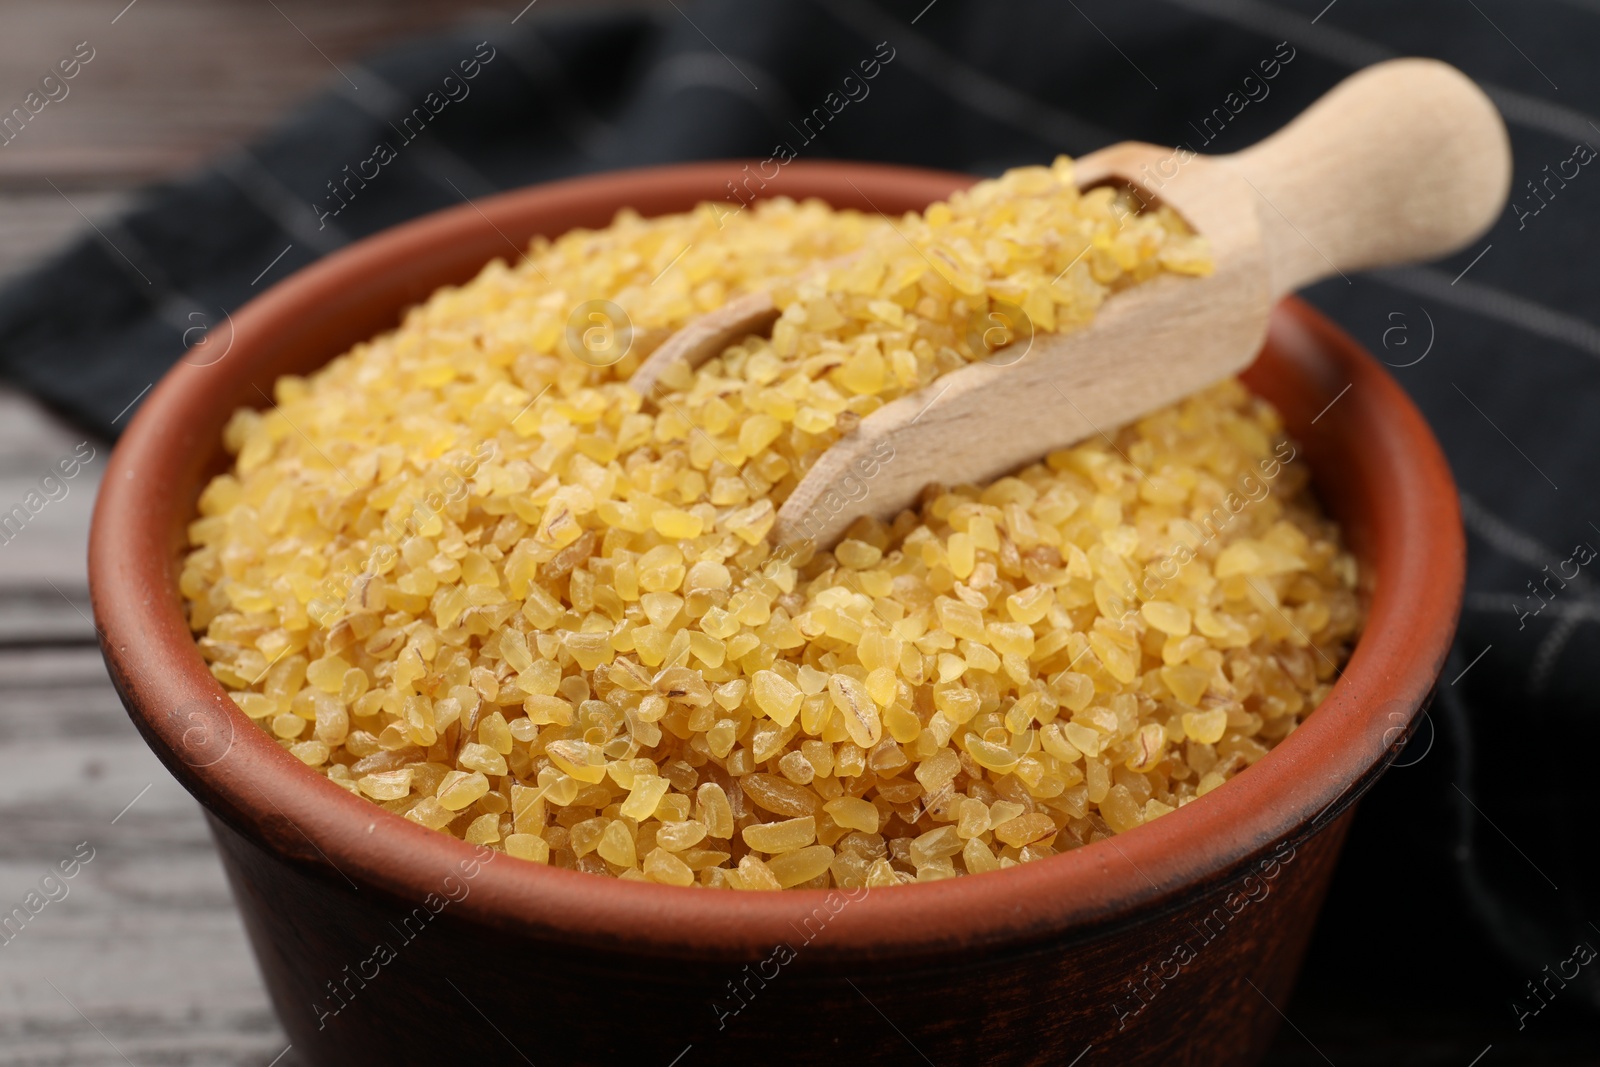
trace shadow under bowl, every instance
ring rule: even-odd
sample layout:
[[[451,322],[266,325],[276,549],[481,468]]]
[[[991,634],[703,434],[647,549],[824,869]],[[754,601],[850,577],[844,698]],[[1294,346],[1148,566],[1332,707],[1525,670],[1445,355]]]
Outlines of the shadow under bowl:
[[[529,188],[437,213],[357,243],[298,273],[236,312],[226,354],[204,366],[179,363],[150,394],[112,455],[96,507],[90,547],[91,590],[105,656],[128,713],[154,751],[205,808],[273,1000],[298,1053],[311,1064],[454,1061],[601,1064],[793,1063],[1066,1064],[1088,1046],[1126,1063],[1249,1063],[1263,1052],[1287,998],[1357,799],[1385,768],[1441,670],[1459,612],[1465,560],[1457,494],[1444,456],[1419,413],[1375,360],[1305,303],[1285,300],[1247,384],[1278,406],[1313,472],[1316,491],[1364,567],[1369,613],[1365,633],[1326,702],[1265,758],[1203,799],[1120,836],[1014,869],[955,880],[868,891],[719,892],[618,881],[493,855],[380,810],[305,768],[238,710],[206,668],[187,625],[176,582],[199,490],[227,464],[220,431],[236,406],[264,406],[279,375],[308,372],[397,322],[403,310],[540,235],[606,225],[623,205],[651,216],[721,199],[742,163],[709,163],[604,174]],[[921,207],[973,181],[967,176],[870,164],[791,163],[766,192],[893,214]]]

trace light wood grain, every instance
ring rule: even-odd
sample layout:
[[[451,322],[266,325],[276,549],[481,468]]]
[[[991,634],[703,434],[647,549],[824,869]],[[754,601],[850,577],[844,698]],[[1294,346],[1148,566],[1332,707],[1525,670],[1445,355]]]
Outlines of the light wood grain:
[[[708,313],[697,317],[666,339],[646,358],[629,378],[629,385],[648,401],[652,400],[662,375],[677,363],[694,368],[748,336],[765,334],[780,315],[769,291],[758,290],[743,295]]]
[[[94,634],[88,614],[86,569],[87,527],[108,445],[46,413],[30,399],[10,390],[0,390],[0,519],[29,500],[44,503],[14,535],[0,531],[0,648],[8,644],[90,640]],[[59,478],[58,462],[77,453],[81,446],[93,450],[91,459],[70,479]],[[41,487],[41,479],[52,478],[49,495]]]
[[[53,868],[86,841],[94,856],[66,885],[67,894],[43,907],[0,946],[0,1065],[224,1064],[263,1067],[288,1044],[272,1015],[199,808],[150,753],[127,719],[105,675],[97,648],[0,652],[0,820],[0,914],[19,906]]]
[[[1219,161],[1250,184],[1262,228],[1275,293],[1286,294],[1323,278],[1384,266],[1435,259],[1459,249],[1483,234],[1503,209],[1511,181],[1510,143],[1503,121],[1491,100],[1463,73],[1435,59],[1401,59],[1377,65],[1347,78],[1280,132],[1257,145]]]
[[[150,180],[202,163],[219,146],[245,140],[280,119],[285,109],[314,90],[344,82],[338,68],[384,45],[460,19],[482,18],[504,26],[520,5],[479,3],[454,6],[431,0],[344,0],[337,4],[282,0],[272,3],[237,0],[141,0],[123,10],[127,0],[56,0],[48,4],[7,4],[0,42],[0,104],[9,112],[59,59],[72,53],[77,42],[87,42],[95,55],[68,84],[68,96],[43,108],[14,142],[0,149],[0,181],[98,178],[109,181]]]
[[[662,341],[629,377],[628,384],[650,404],[657,400],[656,391],[664,374],[677,363],[694,369],[746,337],[767,334],[780,314],[769,289],[762,288],[742,295],[707,313],[696,317]],[[825,277],[827,272],[847,265],[859,258],[859,252],[852,252],[817,264],[807,270],[810,275]]]

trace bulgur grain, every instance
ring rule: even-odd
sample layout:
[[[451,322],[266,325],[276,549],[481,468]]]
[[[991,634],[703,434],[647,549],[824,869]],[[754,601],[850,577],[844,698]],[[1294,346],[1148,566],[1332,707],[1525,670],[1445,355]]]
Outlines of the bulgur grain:
[[[270,410],[236,412],[223,438],[236,463],[203,491],[180,584],[203,655],[244,712],[337,785],[422,825],[532,861],[684,887],[882,886],[1000,869],[1119,833],[1197,799],[1261,757],[1320,703],[1360,622],[1353,561],[1315,507],[1276,412],[1231,381],[983,487],[934,488],[893,522],[859,521],[830,553],[785,555],[766,542],[779,505],[819,454],[872,411],[1013,339],[987,328],[997,308],[1049,332],[1086,324],[1107,295],[1162,273],[1205,274],[1206,246],[1166,209],[1139,214],[1113,189],[1076,190],[1069,160],[1015,171],[899,221],[778,199],[733,216],[714,208],[648,220],[625,210],[610,227],[535,242],[521,265],[489,264],[471,284],[438,291],[394,331],[357,346],[309,378],[281,378]],[[623,381],[656,344],[689,319],[757,286],[770,288],[782,312],[769,338],[746,338],[698,369],[669,371],[657,396],[640,398]],[[631,322],[632,348],[610,367],[577,357],[565,337],[570,309],[592,299],[617,303]]]

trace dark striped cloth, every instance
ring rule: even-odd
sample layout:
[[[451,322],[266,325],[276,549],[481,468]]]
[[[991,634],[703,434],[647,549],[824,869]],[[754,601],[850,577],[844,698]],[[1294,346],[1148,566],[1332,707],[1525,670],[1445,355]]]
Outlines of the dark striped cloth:
[[[348,242],[415,215],[505,188],[597,170],[700,158],[778,154],[880,160],[985,173],[1129,139],[1232,152],[1273,131],[1353,69],[1400,54],[1433,55],[1463,68],[1489,92],[1509,122],[1516,157],[1514,203],[1487,238],[1448,262],[1323,282],[1308,296],[1386,361],[1433,421],[1463,488],[1471,552],[1469,594],[1459,642],[1427,724],[1363,809],[1276,1053],[1282,1063],[1466,1063],[1492,1043],[1486,1062],[1579,1062],[1598,1025],[1600,962],[1572,973],[1575,945],[1600,945],[1595,773],[1600,737],[1600,587],[1581,557],[1600,544],[1600,310],[1592,300],[1600,185],[1592,144],[1600,144],[1600,3],[1595,0],[1281,0],[1080,0],[1061,4],[1023,0],[767,0],[762,4],[680,1],[643,10],[509,14],[342,68],[340,82],[259,142],[234,151],[198,175],[148,191],[141,204],[0,293],[0,372],[90,428],[113,436],[130,406],[205,327],[289,272]]]

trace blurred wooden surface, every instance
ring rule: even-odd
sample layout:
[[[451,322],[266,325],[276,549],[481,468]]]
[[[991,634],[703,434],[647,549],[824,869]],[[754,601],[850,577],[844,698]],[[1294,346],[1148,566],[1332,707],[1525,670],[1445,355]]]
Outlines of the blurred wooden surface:
[[[106,445],[93,441],[94,460],[10,542],[0,546],[0,920],[12,917],[0,936],[0,1065],[268,1064],[287,1044],[270,1009],[198,806],[157,761],[133,730],[106,676],[89,619],[84,567],[85,532]],[[86,439],[13,392],[0,395],[0,509],[19,502],[53,464]],[[40,884],[86,842],[94,857],[65,883]],[[29,914],[29,892],[38,911],[19,923],[12,909]]]
[[[11,542],[0,544],[0,919],[22,906],[44,877],[86,841],[95,857],[31,917],[0,934],[0,1067],[215,1064],[289,1067],[295,1061],[266,998],[198,807],[155,760],[128,721],[104,673],[89,619],[84,562],[87,523],[108,446],[94,440],[95,460]],[[441,0],[134,0],[9,0],[0,10],[0,111],[9,112],[56,62],[85,40],[96,50],[63,99],[46,106],[0,154],[0,282],[126,204],[139,184],[184,171],[267,128],[290,105],[339,79],[333,65],[442,23],[471,18],[511,20],[526,1],[455,6]],[[0,512],[20,502],[57,461],[86,439],[19,394],[0,385]]]

